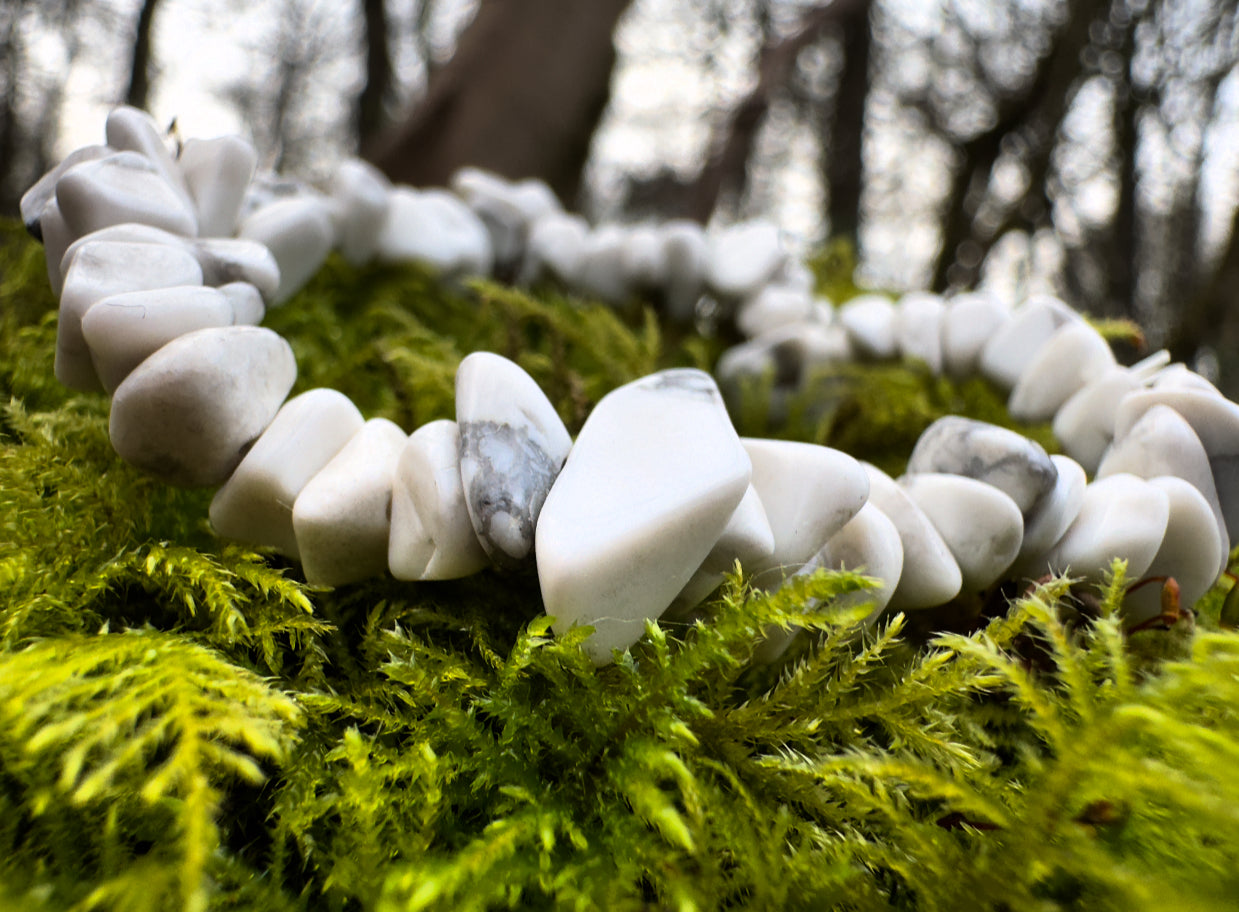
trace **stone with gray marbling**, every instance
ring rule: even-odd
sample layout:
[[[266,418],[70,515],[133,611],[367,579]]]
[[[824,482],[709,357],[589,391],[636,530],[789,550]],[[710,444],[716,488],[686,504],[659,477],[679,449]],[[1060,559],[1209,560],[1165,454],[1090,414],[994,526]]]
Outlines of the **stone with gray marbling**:
[[[112,400],[108,434],[120,458],[165,482],[179,486],[209,486],[223,483],[278,411],[296,378],[296,362],[289,344],[277,334],[265,328],[241,326],[197,330],[172,340],[140,364],[117,388]]]
[[[994,486],[1011,497],[1025,516],[1054,488],[1057,472],[1047,453],[1039,444],[1013,431],[983,422],[958,416],[947,416],[937,420],[924,431],[915,446],[907,464],[907,473],[938,472],[970,477]]]
[[[571,438],[549,399],[529,374],[512,361],[490,352],[474,352],[461,361],[456,376],[456,413],[460,442],[460,471],[468,512],[480,543],[494,562],[505,567],[517,567],[532,556],[538,518],[544,502],[571,448]]]
[[[135,152],[123,151],[105,157],[81,163],[67,170],[56,183],[56,197],[61,214],[73,237],[77,238],[111,225],[133,222],[149,225],[183,236],[194,236],[197,232],[197,216],[186,194],[173,187],[150,160]]]
[[[575,625],[592,625],[595,631],[583,644],[587,653],[598,665],[610,661],[613,649],[628,647],[643,635],[645,621],[662,615],[713,548],[750,485],[751,464],[727,414],[713,378],[695,369],[662,371],[625,385],[605,396],[592,411],[544,505],[536,531],[537,566],[544,604],[558,632]]]

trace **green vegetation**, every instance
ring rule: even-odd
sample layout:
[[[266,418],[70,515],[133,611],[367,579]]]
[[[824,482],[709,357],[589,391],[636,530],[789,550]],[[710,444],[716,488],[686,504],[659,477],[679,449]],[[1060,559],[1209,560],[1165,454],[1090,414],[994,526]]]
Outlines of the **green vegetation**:
[[[821,573],[767,596],[736,574],[711,601],[709,624],[650,625],[646,639],[612,666],[595,670],[577,647],[583,632],[552,638],[533,576],[486,573],[454,583],[406,584],[385,578],[328,592],[309,589],[281,558],[214,539],[205,521],[210,492],[173,490],[143,478],[109,450],[104,397],[69,394],[52,379],[55,320],[38,247],[6,224],[0,247],[0,797],[0,910],[789,909],[1232,909],[1239,882],[1239,636],[1217,628],[1224,592],[1211,593],[1196,620],[1125,636],[1117,619],[1123,568],[1104,593],[1081,597],[1059,579],[991,603],[959,634],[915,634],[899,617],[868,631],[831,607],[831,596],[866,585],[858,575]],[[294,344],[302,371],[298,389],[330,384],[406,428],[452,414],[452,376],[462,354],[484,347],[516,358],[542,384],[574,430],[605,391],[662,365],[711,363],[718,344],[692,338],[668,344],[648,310],[620,316],[540,290],[534,297],[488,285],[454,294],[407,270],[354,271],[334,260],[307,290],[268,321]],[[909,366],[861,367],[809,379],[812,395],[790,396],[782,432],[832,442],[893,468],[924,424],[948,410],[1004,418],[1000,401],[981,384],[949,385]],[[796,625],[808,629],[779,668],[755,666],[750,658],[765,629]],[[738,420],[748,430],[770,427],[753,389]],[[808,403],[831,389],[828,407]]]

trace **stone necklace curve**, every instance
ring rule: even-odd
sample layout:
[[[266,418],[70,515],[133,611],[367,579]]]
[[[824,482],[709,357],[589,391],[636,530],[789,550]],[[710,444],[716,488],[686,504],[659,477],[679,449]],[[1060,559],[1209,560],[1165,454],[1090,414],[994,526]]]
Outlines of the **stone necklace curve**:
[[[987,293],[862,295],[837,308],[814,297],[808,268],[787,254],[775,225],[758,219],[710,232],[691,222],[595,227],[564,211],[546,184],[462,168],[446,190],[394,186],[371,165],[353,159],[338,166],[325,193],[257,170],[256,150],[243,138],[188,139],[174,153],[148,114],[119,106],[106,119],[105,144],[78,149],[36,183],[21,200],[22,220],[45,247],[49,280],[60,301],[54,374],[71,389],[110,393],[109,437],[120,458],[175,486],[218,486],[209,514],[217,535],[273,549],[300,562],[308,583],[334,587],[388,572],[400,580],[450,580],[485,568],[536,565],[544,605],[558,632],[582,623],[596,628],[583,647],[598,665],[642,637],[645,619],[689,616],[736,562],[771,586],[821,567],[861,569],[879,585],[842,597],[881,612],[928,609],[1007,580],[1057,573],[1100,583],[1116,557],[1126,561],[1128,579],[1172,579],[1188,609],[1225,573],[1239,514],[1239,406],[1163,351],[1122,367],[1101,335],[1062,300],[1037,294],[1013,306]],[[663,370],[613,390],[597,403],[574,441],[538,384],[516,363],[487,351],[465,356],[456,374],[456,420],[435,420],[409,433],[386,419],[366,420],[345,394],[320,387],[286,400],[298,371],[289,343],[260,322],[313,276],[333,248],[351,263],[417,261],[447,280],[494,275],[522,286],[549,276],[579,294],[618,305],[637,293],[653,296],[668,321],[691,325],[704,294],[731,313],[747,341],[724,352],[715,373],[724,386],[754,376],[805,378],[814,368],[855,360],[918,359],[934,374],[981,375],[1005,392],[1013,419],[1051,423],[1064,455],[1053,455],[1014,431],[958,416],[940,418],[921,435],[899,480],[826,445],[738,437],[713,376],[694,369]],[[1123,610],[1128,627],[1155,620],[1163,612],[1158,588],[1131,588]]]

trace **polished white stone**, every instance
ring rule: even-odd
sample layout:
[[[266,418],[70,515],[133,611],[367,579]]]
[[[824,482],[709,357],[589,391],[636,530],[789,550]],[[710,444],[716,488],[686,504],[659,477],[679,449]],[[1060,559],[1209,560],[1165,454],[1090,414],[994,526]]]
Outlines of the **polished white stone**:
[[[393,494],[393,479],[398,458],[405,445],[406,435],[396,424],[381,418],[368,420],[303,488],[293,504],[292,521],[299,554],[306,580],[312,585],[336,587],[385,573],[388,565],[388,543]]]
[[[56,182],[56,196],[60,212],[73,237],[77,238],[111,225],[133,222],[154,226],[179,235],[194,236],[197,232],[197,217],[186,194],[173,187],[150,160],[136,152],[122,151],[106,157],[80,163],[69,169]]]
[[[173,157],[163,131],[146,111],[127,105],[121,105],[110,111],[105,123],[105,135],[108,146],[121,151],[129,151],[140,154],[152,164],[172,188],[192,207],[193,202],[185,178]]]
[[[1117,474],[1087,485],[1080,514],[1045,558],[1045,565],[1051,571],[1098,582],[1103,580],[1115,558],[1127,560],[1127,580],[1135,581],[1143,576],[1161,547],[1169,518],[1169,498],[1164,490],[1130,474]]]
[[[489,171],[473,167],[465,167],[456,171],[450,182],[451,189],[479,216],[489,232],[497,271],[507,275],[518,267],[524,255],[529,229],[533,220],[548,212],[557,211],[560,207],[549,187],[540,181],[528,180],[515,183]]]
[[[1215,576],[1224,570],[1228,558],[1230,539],[1206,449],[1192,427],[1177,411],[1166,405],[1154,405],[1109,449],[1096,474],[1098,479],[1121,473],[1128,473],[1147,480],[1161,476],[1175,476],[1188,482],[1200,492],[1214,513],[1219,545],[1215,557]]]
[[[448,280],[489,274],[493,260],[490,237],[485,225],[464,202],[446,190],[417,190],[404,186],[396,186],[390,194],[387,216],[378,238],[376,256],[384,262],[416,262]]]
[[[907,463],[907,473],[938,472],[970,477],[994,486],[1012,498],[1026,516],[1054,487],[1056,472],[1053,462],[1039,444],[1013,431],[983,422],[958,416],[947,416],[937,420],[921,434]]]
[[[896,330],[896,307],[888,297],[876,294],[866,294],[852,298],[839,308],[838,321],[847,331],[858,353],[866,357],[878,360],[888,360],[894,358],[899,352]]]
[[[621,387],[604,397],[589,416],[542,510],[536,533],[536,555],[544,606],[560,632],[579,623],[595,626],[585,646],[596,663],[609,662],[613,648],[626,648],[642,636],[645,620],[660,617],[709,553],[750,485],[751,464],[726,412],[714,381],[700,370],[680,369],[659,372]]]
[[[218,289],[228,300],[232,313],[232,323],[236,325],[260,325],[265,315],[265,305],[262,297],[257,288],[248,282],[231,282],[218,286]]]
[[[77,248],[68,268],[60,298],[54,371],[58,381],[71,388],[83,391],[97,391],[103,388],[82,331],[82,319],[97,302],[112,295],[128,292],[200,284],[202,280],[202,271],[196,259],[182,247],[117,241],[92,241]]]
[[[897,483],[882,471],[867,463],[862,463],[870,482],[869,501],[886,516],[898,531],[903,552],[902,571],[897,585],[887,604],[894,610],[912,610],[937,606],[949,601],[960,593],[963,581],[961,571],[950,550],[927,516]]]
[[[1177,363],[1168,365],[1153,375],[1150,384],[1151,388],[1158,389],[1178,388],[1199,390],[1216,395],[1222,395],[1212,383],[1202,376],[1189,368],[1184,364]]]
[[[745,337],[753,338],[787,325],[799,323],[810,319],[814,313],[814,302],[811,294],[803,290],[779,285],[766,285],[756,295],[742,303],[737,310],[736,326]]]
[[[690,324],[695,317],[696,305],[702,294],[709,264],[709,245],[704,231],[698,223],[681,219],[668,221],[662,226],[663,252],[667,273],[667,280],[663,290],[665,312],[671,321],[678,324]]]
[[[1087,481],[1086,473],[1081,465],[1069,457],[1057,454],[1049,456],[1057,471],[1055,487],[1030,514],[1025,521],[1024,535],[1019,554],[1011,568],[1012,576],[1039,576],[1045,572],[1044,556],[1062,537],[1078,515],[1082,507]]]
[[[1010,319],[997,329],[983,348],[979,362],[980,372],[1003,390],[1012,390],[1040,349],[1060,327],[1067,323],[1083,319],[1059,299],[1046,295],[1039,295],[1030,298],[1011,313]]]
[[[275,201],[244,218],[238,232],[240,238],[258,242],[269,248],[278,266],[280,279],[276,292],[268,302],[274,306],[283,303],[304,285],[322,266],[333,245],[334,233],[328,207],[320,198],[307,196]]]
[[[1169,576],[1174,578],[1180,589],[1180,607],[1190,609],[1213,586],[1221,573],[1212,557],[1221,545],[1212,509],[1198,489],[1182,479],[1171,476],[1151,478],[1149,483],[1166,493],[1169,504],[1169,518],[1163,542],[1152,562],[1144,573],[1145,577]],[[1161,583],[1151,582],[1127,594],[1122,615],[1129,625],[1137,625],[1161,614]]]
[[[778,228],[766,220],[751,220],[712,232],[709,236],[710,260],[708,283],[715,292],[724,297],[738,301],[751,297],[774,277],[784,265],[787,259]]]
[[[460,473],[470,517],[479,541],[491,559],[501,566],[516,567],[532,555],[535,529],[542,506],[572,446],[571,437],[550,400],[528,373],[513,361],[489,352],[474,352],[462,360],[456,374],[456,418],[460,439]]]
[[[820,568],[859,571],[879,581],[879,585],[873,588],[842,594],[832,604],[842,610],[870,603],[872,610],[866,621],[875,621],[893,597],[903,572],[904,554],[899,531],[891,520],[871,502],[867,502],[856,515],[828,540],[821,550],[810,559],[796,575],[810,574]]]
[[[810,443],[744,437],[742,441],[752,463],[752,486],[756,489],[774,537],[775,546],[768,557],[753,568],[757,585],[776,589],[784,577],[793,573],[816,552],[859,511],[868,498],[869,482],[864,470],[854,458],[838,450]]]
[[[217,289],[198,285],[181,285],[148,290],[124,292],[107,296],[93,305],[82,318],[81,331],[99,378],[105,390],[112,392],[145,359],[172,340],[195,330],[233,325],[233,309],[228,297]]]
[[[198,219],[198,234],[203,237],[229,237],[235,233],[246,190],[256,170],[257,154],[253,144],[239,136],[222,136],[209,139],[189,139],[183,144],[178,163],[186,186],[196,208]]]
[[[1106,370],[1071,396],[1060,408],[1053,419],[1052,428],[1059,445],[1089,473],[1095,473],[1108,446],[1113,438],[1115,416],[1120,402],[1130,393],[1143,388],[1142,380],[1134,371],[1116,365]]]
[[[981,352],[988,341],[1010,317],[1010,308],[990,294],[978,292],[961,294],[949,299],[942,321],[941,338],[944,367],[947,373],[958,379],[970,377],[977,373]]]
[[[59,295],[62,289],[64,272],[60,264],[65,253],[74,240],[74,236],[62,217],[57,202],[53,199],[44,209],[39,222],[39,228],[43,243],[47,274],[53,294]]]
[[[662,234],[656,226],[649,224],[641,224],[633,227],[628,231],[621,258],[621,267],[624,279],[628,286],[640,292],[649,292],[661,287],[667,282],[668,266]]]
[[[292,522],[293,504],[307,483],[324,467],[365,424],[361,413],[346,395],[332,389],[318,388],[301,394],[287,401],[213,498],[210,507],[210,519],[217,535],[262,546],[269,546],[294,559],[300,559]]]
[[[940,295],[922,292],[915,292],[904,295],[900,300],[896,310],[895,333],[899,352],[903,357],[923,362],[934,376],[941,375],[943,363],[942,325],[946,307]]]
[[[602,225],[589,232],[584,239],[572,281],[573,291],[583,296],[596,298],[611,305],[623,304],[634,293],[624,267],[629,234],[627,230],[618,225]]]
[[[530,227],[524,259],[518,275],[518,283],[527,285],[549,275],[566,285],[573,286],[580,271],[586,239],[590,231],[588,223],[579,215],[555,211],[537,218]]]
[[[224,482],[279,409],[296,378],[296,362],[289,344],[273,331],[257,327],[235,326],[198,330],[173,340],[139,365],[114,392],[108,429],[114,449],[124,460],[163,481],[180,486],[213,486]]]
[[[723,581],[725,574],[731,573],[737,560],[747,573],[759,566],[766,566],[775,549],[775,539],[760,498],[751,483],[712,549],[674,601],[666,616],[678,618],[697,605]]]
[[[332,213],[336,238],[341,253],[347,261],[356,266],[362,265],[371,260],[377,252],[380,234],[386,221],[392,185],[385,175],[372,165],[359,159],[346,159],[338,165],[331,178],[330,190],[333,202]]]
[[[204,284],[218,286],[238,281],[248,283],[257,289],[265,303],[280,301],[281,285],[280,267],[271,249],[263,242],[239,238],[201,238],[188,245],[202,267]]]
[[[899,482],[909,496],[926,515],[946,544],[960,569],[963,589],[974,592],[986,589],[1000,580],[1016,558],[1022,542],[1024,526],[1022,513],[1010,497],[993,486],[974,479],[951,474],[924,473],[903,476]]]
[[[105,145],[89,145],[75,150],[53,168],[47,172],[23,194],[19,202],[19,212],[25,227],[37,239],[43,240],[41,219],[47,207],[55,201],[55,189],[56,183],[65,171],[82,162],[94,160],[114,153],[118,151]]]
[[[1115,366],[1115,359],[1108,343],[1094,328],[1082,321],[1072,321],[1059,327],[1036,353],[1019,378],[1009,397],[1007,409],[1014,420],[1031,423],[1049,421],[1070,398],[1088,384]]]
[[[427,423],[410,435],[398,457],[394,477],[388,565],[393,577],[404,580],[445,580],[471,575],[487,566],[489,561],[475,533],[468,511],[461,479],[459,453],[460,439],[456,422],[442,419]]]

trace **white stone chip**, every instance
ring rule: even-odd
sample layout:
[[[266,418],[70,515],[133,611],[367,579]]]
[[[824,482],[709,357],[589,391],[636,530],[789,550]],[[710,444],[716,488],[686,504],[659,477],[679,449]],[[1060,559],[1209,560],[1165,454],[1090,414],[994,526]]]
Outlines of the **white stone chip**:
[[[253,144],[240,136],[221,136],[213,139],[189,139],[183,145],[178,164],[198,214],[199,235],[203,237],[220,237],[234,235],[246,190],[256,170],[257,154]]]
[[[106,157],[81,163],[67,170],[56,183],[56,196],[61,214],[73,237],[80,237],[105,227],[128,222],[135,222],[163,229],[178,235],[193,236],[197,233],[197,217],[186,195],[174,188],[150,160],[135,152],[123,151]]]
[[[946,308],[940,295],[921,292],[905,294],[900,300],[896,310],[895,331],[898,349],[903,357],[923,362],[934,376],[941,375],[943,363],[942,325]]]
[[[774,551],[775,540],[761,500],[751,483],[715,545],[676,599],[666,616],[679,617],[698,604],[723,581],[725,575],[733,570],[737,560],[747,572],[760,565],[765,565]]]
[[[301,394],[286,402],[223,486],[216,493],[210,505],[210,520],[218,535],[262,546],[269,546],[294,559],[300,559],[292,519],[293,504],[307,483],[326,465],[362,427],[365,419],[347,396],[333,389],[317,388]]]
[[[596,627],[584,648],[597,664],[609,661],[614,648],[624,649],[642,636],[645,620],[661,616],[714,546],[750,484],[751,462],[734,430],[712,378],[698,370],[682,369],[659,372],[621,387],[603,398],[588,418],[542,510],[536,534],[536,553],[543,601],[559,632],[579,623]]]
[[[989,339],[1010,319],[1011,310],[990,293],[963,293],[948,300],[946,312],[943,316],[941,336],[944,366],[947,373],[958,379],[970,377],[977,373],[981,353]]]
[[[52,169],[47,172],[32,186],[24,193],[19,202],[19,211],[23,222],[28,231],[36,238],[43,240],[41,219],[48,206],[55,202],[55,185],[64,172],[81,162],[94,160],[112,154],[117,151],[105,145],[90,145],[75,150]]]
[[[858,352],[866,357],[878,360],[888,360],[894,358],[899,351],[896,329],[897,312],[894,303],[886,296],[875,294],[866,294],[852,298],[840,307],[838,317],[840,323],[846,330]]]
[[[1130,393],[1142,388],[1141,378],[1131,369],[1115,366],[1105,371],[1075,393],[1060,407],[1053,420],[1052,429],[1063,451],[1077,461],[1089,473],[1095,473],[1108,446],[1113,438],[1115,416],[1120,402]]]
[[[308,584],[334,587],[384,574],[388,565],[388,543],[396,464],[407,437],[396,424],[382,418],[367,421],[320,471],[307,482],[293,504],[292,519],[298,552]]]
[[[710,251],[709,284],[720,296],[739,301],[751,297],[780,272],[787,259],[778,228],[768,221],[754,220],[733,225],[710,234],[708,240]]]
[[[246,282],[231,282],[218,287],[219,291],[227,298],[232,311],[232,323],[236,325],[260,325],[265,315],[265,306],[261,295],[256,287]]]
[[[912,610],[937,606],[949,601],[960,593],[963,581],[960,568],[948,547],[927,516],[897,483],[882,471],[867,463],[861,463],[870,480],[870,502],[888,518],[898,531],[903,551],[902,572],[897,586],[887,605],[894,610]]]
[[[184,177],[173,158],[166,141],[154,119],[145,111],[131,106],[121,105],[110,111],[105,123],[105,133],[107,144],[114,149],[137,153],[148,159],[172,188],[192,207],[192,200]]]
[[[60,298],[54,373],[60,382],[71,388],[84,391],[97,391],[103,388],[82,329],[82,320],[89,310],[102,299],[119,293],[201,284],[202,274],[199,264],[183,247],[118,241],[92,241],[80,246],[72,259],[65,257],[70,263]]]
[[[983,348],[979,362],[981,373],[1003,390],[1012,390],[1041,347],[1063,324],[1082,320],[1082,317],[1061,301],[1048,295],[1033,296],[1012,312],[1010,319],[997,329]]]
[[[1108,343],[1093,327],[1082,321],[1073,321],[1058,328],[1034,356],[1012,390],[1008,402],[1008,410],[1014,420],[1032,423],[1048,421],[1076,393],[1116,364]]]
[[[460,472],[468,510],[480,543],[497,565],[515,567],[532,557],[536,524],[544,502],[572,446],[571,437],[551,402],[532,377],[513,361],[490,352],[474,352],[462,360],[456,374],[456,417],[460,438]]]
[[[1098,582],[1103,580],[1115,558],[1127,560],[1126,578],[1130,581],[1138,580],[1144,575],[1161,546],[1165,535],[1169,516],[1169,499],[1164,490],[1130,474],[1117,474],[1088,485],[1080,513],[1059,542],[1051,549],[1044,562],[1050,571]]]
[[[459,436],[456,422],[444,419],[431,422],[419,428],[408,438],[398,458],[394,478],[388,565],[393,576],[402,580],[445,580],[471,575],[487,566],[489,561],[475,534],[464,497],[459,460]]]
[[[380,234],[387,219],[392,185],[385,175],[371,164],[358,159],[346,159],[336,168],[331,181],[331,195],[334,202],[333,213],[335,231],[341,253],[347,261],[356,266],[369,262],[377,253]]]
[[[1098,479],[1121,473],[1128,473],[1147,480],[1161,476],[1175,476],[1188,482],[1200,492],[1215,515],[1219,544],[1216,556],[1215,576],[1225,569],[1229,554],[1230,539],[1206,449],[1192,427],[1177,411],[1166,405],[1154,405],[1109,449],[1096,474]]]
[[[842,594],[835,599],[834,606],[842,610],[868,604],[874,606],[866,621],[872,621],[880,615],[893,596],[903,572],[904,554],[899,531],[891,520],[871,502],[867,502],[855,516],[828,540],[821,550],[796,575],[808,575],[820,568],[857,571],[878,579],[878,587]]]
[[[269,299],[269,304],[276,305],[283,303],[297,291],[320,269],[333,245],[334,233],[326,203],[315,197],[300,197],[275,201],[253,213],[242,221],[238,234],[240,238],[258,242],[269,248],[278,266],[280,280],[276,293]]]
[[[196,285],[182,285],[110,295],[95,303],[82,318],[81,329],[100,381],[108,392],[113,392],[139,364],[168,342],[195,330],[233,325],[233,309],[228,297],[217,289]]]
[[[974,479],[950,474],[924,473],[904,476],[899,482],[911,498],[929,519],[943,539],[960,569],[963,589],[974,592],[986,589],[1000,580],[1016,558],[1022,542],[1024,526],[1022,513],[1011,498],[997,488]]]
[[[754,568],[756,582],[766,588],[777,588],[784,578],[797,570],[861,509],[869,495],[869,481],[860,463],[846,453],[820,445],[792,441],[743,438],[742,442],[752,464],[752,484],[760,498],[775,541],[774,549],[766,559]]]
[[[454,195],[444,190],[419,190],[397,185],[390,194],[388,212],[377,242],[376,255],[383,262],[417,262],[448,280],[490,274],[493,258],[490,237],[486,227],[467,205]]]
[[[1082,508],[1087,479],[1083,466],[1066,456],[1056,454],[1049,456],[1057,471],[1055,486],[1049,494],[1026,519],[1023,539],[1018,556],[1011,569],[1013,576],[1042,575],[1045,571],[1044,556],[1062,537]]]
[[[260,327],[233,326],[198,330],[173,340],[139,365],[115,391],[108,425],[112,444],[122,459],[163,481],[180,486],[215,486],[225,481],[279,409],[296,378],[296,364],[290,345],[276,333]]]

